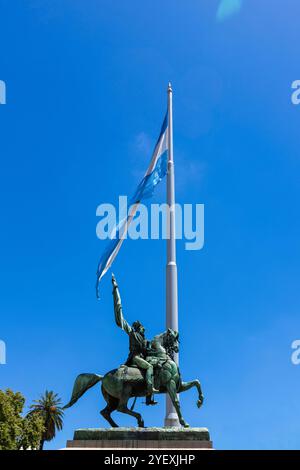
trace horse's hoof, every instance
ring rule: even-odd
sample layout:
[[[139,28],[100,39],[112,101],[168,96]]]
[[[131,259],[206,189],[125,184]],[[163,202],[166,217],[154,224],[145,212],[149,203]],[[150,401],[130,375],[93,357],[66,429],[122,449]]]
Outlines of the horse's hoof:
[[[188,428],[189,426],[189,424],[184,421],[180,422],[180,423],[184,428]]]
[[[197,407],[200,408],[202,406],[203,402],[203,400],[198,400],[197,403]]]

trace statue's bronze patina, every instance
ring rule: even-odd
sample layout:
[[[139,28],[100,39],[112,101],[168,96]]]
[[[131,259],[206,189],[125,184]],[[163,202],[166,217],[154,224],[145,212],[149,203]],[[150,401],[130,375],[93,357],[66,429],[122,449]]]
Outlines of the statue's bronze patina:
[[[128,334],[129,338],[129,355],[125,364],[128,366],[136,366],[140,369],[145,371],[145,377],[147,389],[146,405],[152,405],[157,403],[152,398],[153,393],[159,393],[159,390],[154,388],[153,377],[153,365],[151,361],[147,361],[147,357],[151,355],[152,352],[151,347],[151,343],[145,339],[145,328],[138,320],[133,323],[131,327],[124,318],[123,315],[121,300],[117,283],[113,273],[112,276],[115,320],[118,326]]]
[[[144,427],[144,422],[140,413],[133,411],[135,400],[132,408],[128,408],[128,400],[133,397],[146,397],[146,404],[155,404],[152,398],[152,393],[168,393],[176,410],[180,424],[185,427],[189,426],[185,421],[182,415],[177,394],[196,386],[198,393],[197,407],[201,406],[203,402],[203,396],[199,379],[188,382],[182,381],[178,367],[174,361],[174,353],[178,353],[179,333],[171,329],[154,337],[152,341],[147,341],[145,337],[145,330],[141,323],[136,320],[131,327],[124,319],[119,291],[116,279],[112,277],[115,319],[118,326],[129,335],[129,355],[125,364],[116,369],[110,371],[103,376],[89,373],[81,374],[76,378],[70,402],[64,408],[71,407],[86,391],[97,383],[102,381],[102,394],[107,403],[106,407],[100,412],[113,428],[118,426],[111,417],[111,413],[115,410],[136,417],[139,427]]]

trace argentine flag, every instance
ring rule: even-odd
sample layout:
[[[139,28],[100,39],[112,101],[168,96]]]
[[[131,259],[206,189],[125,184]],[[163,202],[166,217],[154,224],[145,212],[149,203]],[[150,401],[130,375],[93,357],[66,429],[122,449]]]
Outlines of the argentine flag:
[[[97,296],[99,299],[99,282],[104,275],[111,266],[119,251],[128,230],[128,228],[139,206],[140,202],[152,196],[155,188],[167,173],[168,136],[168,112],[167,112],[164,119],[160,134],[154,149],[150,164],[143,178],[137,188],[133,196],[129,202],[129,211],[126,217],[121,221],[119,223],[112,232],[108,245],[101,257],[98,265],[96,289]]]

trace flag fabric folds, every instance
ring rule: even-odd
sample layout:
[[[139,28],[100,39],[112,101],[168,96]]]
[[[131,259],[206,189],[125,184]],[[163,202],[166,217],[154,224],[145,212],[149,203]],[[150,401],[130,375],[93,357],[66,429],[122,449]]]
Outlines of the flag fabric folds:
[[[133,196],[129,202],[129,210],[127,216],[121,221],[118,224],[112,232],[111,237],[106,248],[101,257],[98,266],[97,273],[96,294],[99,299],[99,282],[104,275],[111,266],[119,251],[123,242],[131,222],[136,212],[141,201],[151,197],[157,184],[162,180],[167,173],[168,136],[168,112],[167,112],[164,119],[160,134],[154,149],[150,164],[143,178],[137,188]]]

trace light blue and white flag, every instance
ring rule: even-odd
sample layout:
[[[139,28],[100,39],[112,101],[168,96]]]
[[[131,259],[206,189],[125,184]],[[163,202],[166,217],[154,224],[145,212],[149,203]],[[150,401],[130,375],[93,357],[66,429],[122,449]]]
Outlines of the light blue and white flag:
[[[149,166],[134,195],[130,200],[130,208],[126,217],[121,221],[118,224],[112,232],[110,240],[98,264],[96,290],[97,296],[99,299],[99,282],[104,275],[111,266],[119,251],[126,235],[130,224],[136,212],[141,201],[152,196],[155,188],[167,173],[168,129],[168,112],[167,112],[163,122],[159,137],[155,146],[153,154]]]

